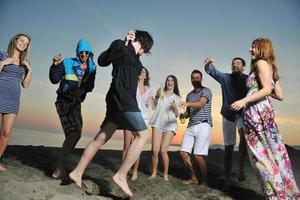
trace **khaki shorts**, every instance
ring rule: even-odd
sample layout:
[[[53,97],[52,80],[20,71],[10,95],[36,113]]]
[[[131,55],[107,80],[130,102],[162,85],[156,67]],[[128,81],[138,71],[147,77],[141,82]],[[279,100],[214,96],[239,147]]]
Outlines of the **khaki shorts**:
[[[223,125],[222,123],[223,129],[223,133],[224,145],[235,145],[236,143],[236,129],[246,128],[243,122],[243,117],[240,115],[236,115],[235,121],[233,121],[227,120],[224,116],[223,119]]]

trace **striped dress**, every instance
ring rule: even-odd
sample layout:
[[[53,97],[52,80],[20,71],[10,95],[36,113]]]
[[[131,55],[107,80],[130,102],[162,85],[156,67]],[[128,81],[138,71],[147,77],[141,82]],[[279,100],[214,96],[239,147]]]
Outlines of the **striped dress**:
[[[20,82],[22,78],[25,73],[25,68],[23,67],[18,66],[20,65],[8,64],[10,65],[5,65],[0,73],[0,113],[5,114],[3,113],[17,114],[19,110],[20,98],[21,89],[20,86]],[[7,55],[6,53],[0,51],[0,62],[6,59]]]

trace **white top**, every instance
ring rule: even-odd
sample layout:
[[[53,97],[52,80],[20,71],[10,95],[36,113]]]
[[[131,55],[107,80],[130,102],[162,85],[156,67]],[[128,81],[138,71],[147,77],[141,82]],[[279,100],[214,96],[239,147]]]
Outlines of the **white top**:
[[[150,125],[159,129],[163,132],[165,132],[170,131],[176,133],[178,125],[177,124],[177,120],[175,115],[171,108],[171,104],[174,100],[178,109],[179,104],[181,100],[181,97],[175,94],[172,94],[172,95],[168,97],[166,96],[165,95],[163,99],[158,99],[158,102],[154,113],[149,122]]]
[[[138,88],[137,89],[136,97],[138,105],[138,106],[141,112],[143,118],[147,126],[149,122],[148,112],[149,104],[149,97],[150,99],[153,95],[154,96],[153,90],[150,88],[142,95],[141,96]]]

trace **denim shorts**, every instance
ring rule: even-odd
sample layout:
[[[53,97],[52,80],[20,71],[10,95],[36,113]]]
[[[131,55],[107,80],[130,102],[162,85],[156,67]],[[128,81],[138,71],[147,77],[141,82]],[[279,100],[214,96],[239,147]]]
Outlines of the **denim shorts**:
[[[133,131],[142,131],[147,129],[147,127],[143,118],[141,112],[133,112],[127,111],[123,112],[119,111],[120,112],[111,113],[107,113],[106,117],[101,126],[102,128],[106,122],[110,121],[118,125],[118,129]]]

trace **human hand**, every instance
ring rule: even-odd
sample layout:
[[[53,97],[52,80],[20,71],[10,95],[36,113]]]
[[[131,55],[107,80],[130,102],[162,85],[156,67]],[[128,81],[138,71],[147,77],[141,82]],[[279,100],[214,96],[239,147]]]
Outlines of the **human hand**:
[[[18,61],[12,58],[9,57],[4,60],[0,62],[0,71],[2,71],[2,70],[5,65],[12,64],[19,64],[16,62]]]
[[[182,101],[179,103],[179,106],[183,108],[187,108],[188,106],[188,102]]]
[[[161,88],[159,88],[156,93],[155,97],[156,99],[161,98],[163,98],[163,89]]]
[[[62,58],[61,54],[57,54],[59,55],[55,55],[53,59],[53,63],[54,65],[58,65],[62,60]]]
[[[22,63],[20,63],[26,67],[28,71],[31,71],[32,70],[31,66],[28,61],[22,61]]]
[[[174,99],[171,103],[171,111],[172,109],[174,113],[177,113],[178,112],[177,105]]]
[[[209,57],[204,59],[204,64],[205,68],[207,68],[211,66],[213,62],[212,58]]]
[[[125,45],[127,46],[130,41],[134,41],[135,37],[135,30],[133,30],[135,29],[131,30],[126,34],[125,39]]]
[[[235,101],[235,102],[231,104],[230,108],[235,111],[237,111],[241,109],[245,106],[246,102],[244,99],[240,99],[242,100]]]

